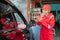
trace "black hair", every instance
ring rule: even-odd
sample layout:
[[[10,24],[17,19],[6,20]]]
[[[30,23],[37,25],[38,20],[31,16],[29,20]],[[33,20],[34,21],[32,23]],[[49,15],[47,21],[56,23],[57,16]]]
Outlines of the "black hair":
[[[0,11],[1,13],[5,13],[6,12],[8,8],[7,5],[6,5],[2,3],[0,3]]]
[[[36,22],[34,20],[30,20],[30,26],[32,26],[36,25]]]
[[[1,3],[0,1],[0,15],[1,13],[0,17],[9,13],[13,11],[10,11],[13,9],[7,4]]]
[[[36,22],[34,20],[30,20],[30,23],[35,24]]]
[[[0,3],[6,4],[8,3],[4,0],[0,0]]]

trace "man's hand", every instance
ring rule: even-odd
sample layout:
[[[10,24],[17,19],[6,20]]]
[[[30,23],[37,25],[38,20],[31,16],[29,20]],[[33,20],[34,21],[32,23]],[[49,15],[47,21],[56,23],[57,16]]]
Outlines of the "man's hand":
[[[19,24],[18,27],[19,31],[21,29],[25,29],[26,27],[26,25],[24,24]]]
[[[42,20],[42,16],[40,15],[36,17],[37,20],[35,21],[39,21]]]

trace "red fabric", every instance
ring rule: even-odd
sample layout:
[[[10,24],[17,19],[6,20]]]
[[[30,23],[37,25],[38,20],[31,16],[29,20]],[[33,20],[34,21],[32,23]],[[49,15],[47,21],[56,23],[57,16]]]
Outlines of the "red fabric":
[[[12,39],[13,37],[13,40],[26,40],[26,38],[27,37],[23,36],[23,34],[18,30],[11,32],[11,34],[7,36],[8,39]]]
[[[9,33],[7,36],[5,32],[2,32],[2,34],[4,37],[5,35],[8,40],[14,39],[12,40],[27,40],[23,38],[25,38],[26,37],[21,35],[24,35],[19,31],[21,30],[16,30],[11,32],[10,31],[10,35]],[[12,26],[17,27],[19,25],[15,22],[10,22],[10,24],[8,25],[4,25],[2,29],[2,30],[6,30],[11,29],[14,27]],[[2,20],[3,20],[3,19],[2,18]]]
[[[42,26],[40,33],[40,40],[53,40],[53,34],[52,29],[54,26],[54,21],[55,23],[54,15],[51,19],[49,18],[53,15],[52,14],[48,14],[48,16],[46,17],[42,17],[44,18],[40,21],[36,23],[39,25],[43,25]],[[51,28],[49,30],[48,28],[48,24],[49,24]]]
[[[6,18],[1,18],[0,21],[2,23],[4,23],[5,20],[6,22]]]
[[[45,10],[50,10],[50,8],[51,8],[49,4],[45,4],[42,9]]]

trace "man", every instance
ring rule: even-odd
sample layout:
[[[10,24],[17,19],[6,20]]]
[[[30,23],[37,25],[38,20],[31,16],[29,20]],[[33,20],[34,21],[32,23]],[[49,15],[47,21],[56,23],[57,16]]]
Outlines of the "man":
[[[19,30],[22,29],[26,28],[26,25],[22,24],[19,25],[15,22],[8,22],[10,21],[5,18],[2,18],[0,19],[2,24],[4,25],[2,29],[3,30],[5,31],[2,32],[2,36],[4,36],[9,40],[26,40],[25,37],[26,36],[23,36],[22,32]],[[8,31],[9,29],[10,31]],[[17,29],[14,29],[15,28]],[[12,29],[13,30],[11,30],[11,29]]]
[[[49,4],[45,4],[47,5],[44,5],[42,9],[42,13],[41,16],[37,17],[38,21],[37,23],[38,25],[42,25],[42,27],[40,33],[40,40],[53,40],[53,34],[52,30],[54,26],[55,22],[55,19],[53,14],[51,12],[50,14],[51,8]]]
[[[8,39],[6,40],[26,40],[24,36],[20,30],[21,29],[27,28],[26,27],[26,25],[24,24],[16,24],[18,23],[14,21],[10,22],[12,21],[9,21],[9,17],[7,21],[6,15],[12,12],[13,11],[9,11],[11,10],[10,5],[9,7],[7,3],[6,5],[5,2],[3,1],[1,2],[0,0],[1,4],[0,2],[0,15],[1,13],[0,18],[0,23],[4,26],[1,26],[0,25],[0,29],[2,27],[2,30],[5,30],[2,32],[2,36],[4,36]],[[8,32],[9,29],[15,29],[13,28],[18,28],[16,30],[10,31]],[[0,40],[4,40],[6,39],[2,39],[0,35]],[[3,4],[2,2],[3,2],[4,2]],[[1,30],[0,31],[1,33]]]

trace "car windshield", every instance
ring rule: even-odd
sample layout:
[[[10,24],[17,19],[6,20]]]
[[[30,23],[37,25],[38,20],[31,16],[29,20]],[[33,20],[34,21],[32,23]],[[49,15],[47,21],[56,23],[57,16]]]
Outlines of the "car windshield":
[[[26,0],[10,0],[21,12],[22,14],[25,18],[26,20]]]
[[[16,20],[18,24],[24,24],[23,20],[21,18],[18,13],[14,13]]]

